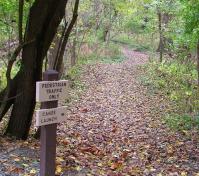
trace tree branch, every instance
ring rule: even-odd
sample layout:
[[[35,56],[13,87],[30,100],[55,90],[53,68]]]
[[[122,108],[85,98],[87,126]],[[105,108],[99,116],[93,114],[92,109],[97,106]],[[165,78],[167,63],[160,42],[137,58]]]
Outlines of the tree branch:
[[[55,65],[55,69],[58,71],[60,71],[61,65],[63,61],[63,57],[66,45],[68,41],[69,37],[70,34],[77,19],[78,15],[79,0],[76,0],[75,2],[73,14],[72,19],[65,33],[61,48],[59,55],[59,56],[56,61]]]
[[[6,87],[3,99],[0,103],[1,103],[0,110],[0,120],[1,120],[5,112],[5,109],[7,105],[7,101],[9,101],[19,96],[20,95],[11,98],[10,100],[9,95],[11,87],[11,73],[13,65],[17,58],[17,57],[21,51],[22,48],[26,45],[35,41],[35,40],[28,42],[18,46],[15,50],[13,54],[10,59],[9,59],[7,68],[6,73],[7,87]]]
[[[18,15],[18,32],[19,44],[21,45],[23,42],[23,14],[24,0],[19,0],[19,4]]]

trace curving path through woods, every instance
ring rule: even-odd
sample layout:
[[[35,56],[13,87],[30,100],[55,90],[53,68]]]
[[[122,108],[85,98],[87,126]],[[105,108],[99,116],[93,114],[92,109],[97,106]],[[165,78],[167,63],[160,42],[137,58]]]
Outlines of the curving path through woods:
[[[162,122],[161,117],[169,107],[162,96],[158,94],[151,94],[147,87],[142,85],[139,79],[146,74],[144,69],[139,67],[148,62],[148,58],[147,54],[131,50],[123,47],[122,51],[126,58],[123,62],[110,64],[100,63],[86,66],[80,80],[88,87],[78,100],[74,101],[69,104],[67,122],[60,124],[58,132],[57,163],[57,175],[68,176],[199,176],[199,152],[197,136],[190,138],[185,135],[173,132],[166,127]],[[4,138],[0,138],[0,176],[34,176],[38,174],[39,160],[39,148],[38,141],[33,140],[16,142],[10,141]]]
[[[77,171],[66,170],[65,175],[94,175],[98,176],[104,175],[108,176],[139,175],[168,175],[172,176],[199,175],[199,152],[196,141],[187,139],[184,137],[167,129],[160,119],[162,114],[168,107],[161,95],[149,95],[147,88],[142,85],[139,80],[140,75],[144,74],[144,70],[139,68],[140,65],[147,63],[148,57],[146,54],[134,51],[124,47],[122,51],[127,59],[121,63],[107,64],[100,63],[88,66],[84,72],[82,79],[88,88],[78,102],[74,102],[70,107],[70,112],[68,116],[69,121],[60,126],[60,134],[67,134],[66,140],[61,140],[59,144],[69,144],[67,148],[61,147],[59,152],[61,158],[67,158],[66,167],[71,168],[75,165]]]

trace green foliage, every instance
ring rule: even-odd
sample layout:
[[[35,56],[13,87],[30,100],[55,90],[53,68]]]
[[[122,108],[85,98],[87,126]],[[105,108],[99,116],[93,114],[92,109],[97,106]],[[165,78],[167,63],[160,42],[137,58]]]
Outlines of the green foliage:
[[[95,62],[108,63],[118,63],[122,62],[125,58],[122,54],[120,50],[120,46],[117,45],[113,43],[111,43],[107,46],[106,44],[101,44],[101,48],[98,50],[103,51],[104,54],[103,54],[100,52],[95,52],[97,53],[92,52],[91,54],[84,55],[80,55],[78,59],[78,63],[68,71],[68,77],[73,80],[76,80],[81,75],[82,71],[83,65],[89,65],[97,63]]]
[[[12,38],[16,38],[17,32],[18,15],[18,1],[14,0],[0,0],[0,43],[2,43],[7,40]],[[23,1],[25,2],[24,4],[23,21],[23,26],[25,26],[25,25],[31,4],[33,3],[33,0],[28,0],[30,1]]]
[[[6,76],[5,78],[6,69],[4,67],[0,69],[0,90],[1,90],[6,87]]]
[[[177,60],[176,61],[164,62],[160,64],[160,63],[154,61],[145,67],[148,76],[141,80],[146,85],[150,87],[149,91],[150,89],[156,92],[159,91],[165,95],[172,103],[175,108],[176,113],[175,116],[173,114],[169,114],[166,122],[170,125],[174,124],[172,125],[176,128],[182,128],[184,129],[190,127],[190,123],[191,124],[199,125],[199,121],[197,117],[197,124],[195,118],[199,111],[199,93],[197,85],[197,72],[194,65],[188,64],[190,65],[183,64]],[[183,115],[187,113],[189,115]],[[185,123],[182,126],[181,123]]]
[[[191,1],[185,0],[178,0],[180,1],[176,1],[177,5],[176,7],[177,8],[172,11],[173,16],[174,16],[170,22],[169,26],[169,30],[166,32],[166,36],[172,39],[173,42],[170,48],[175,54],[183,59],[187,59],[183,57],[185,56],[186,57],[190,52],[194,53],[199,37],[199,20],[198,16],[199,12],[199,1],[195,1],[195,0]]]
[[[199,116],[195,116],[193,117],[189,115],[185,114],[186,115],[171,114],[167,114],[169,115],[166,115],[165,119],[164,119],[166,123],[171,128],[175,130],[182,131],[186,130],[190,130],[194,128],[197,128],[195,129],[199,130]]]
[[[69,69],[68,73],[65,77],[64,75],[64,79],[66,79],[70,81],[70,86],[72,89],[70,92],[70,100],[68,100],[69,102],[72,101],[78,100],[80,95],[81,95],[81,94],[85,89],[86,88],[84,83],[81,80],[80,82],[80,77],[83,70],[82,71],[82,66],[84,66],[80,63],[77,64],[73,67]]]
[[[6,87],[7,83],[6,78],[6,67],[4,66],[3,65],[0,69],[0,90],[1,90]],[[12,68],[11,77],[12,78],[16,75],[19,70],[19,66],[17,65],[16,65]]]
[[[0,42],[5,41],[9,35],[11,36],[15,32],[14,29],[15,27],[16,29],[16,24],[17,8],[17,1],[13,0],[6,0],[4,1],[0,1]]]
[[[155,43],[151,44],[151,36],[147,34],[139,34],[133,35],[135,34],[130,35],[129,33],[129,35],[124,33],[122,33],[118,35],[113,38],[112,41],[118,44],[122,45],[126,45],[131,48],[138,51],[153,51],[155,47],[154,45],[156,45],[155,40],[153,42]]]
[[[199,38],[199,1],[197,0],[181,0],[181,1],[184,6],[183,11],[185,13],[183,13],[185,20],[185,32],[192,35],[194,40],[194,38],[195,38],[197,42]]]
[[[14,22],[16,20],[17,12],[17,1],[13,0],[3,0],[3,1],[1,0],[0,3],[0,14],[1,18],[0,23],[2,25],[9,22],[10,23]],[[8,20],[10,21],[5,21]]]
[[[124,56],[119,55],[116,55],[111,57],[107,56],[108,57],[102,57],[101,60],[103,63],[111,63],[109,64],[114,63],[120,63],[126,59]]]
[[[125,60],[126,59],[122,54],[120,49],[120,45],[118,45],[114,43],[110,43],[107,47],[106,45],[104,46],[105,54],[103,55],[99,55],[101,56],[97,58],[99,58],[99,62],[106,63],[119,63]]]

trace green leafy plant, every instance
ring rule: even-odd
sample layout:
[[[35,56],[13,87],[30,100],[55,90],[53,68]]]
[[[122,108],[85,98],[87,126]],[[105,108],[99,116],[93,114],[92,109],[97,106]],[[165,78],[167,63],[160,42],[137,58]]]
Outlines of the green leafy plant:
[[[167,125],[171,128],[175,130],[182,131],[186,130],[190,130],[194,128],[198,129],[199,131],[199,116],[193,116],[193,117],[189,115],[185,114],[185,115],[172,114],[168,114],[164,119]]]
[[[150,89],[156,92],[159,91],[167,97],[175,107],[176,115],[171,114],[167,114],[166,122],[169,126],[173,125],[176,129],[180,128],[185,129],[192,126],[189,124],[196,123],[198,126],[198,118],[195,118],[199,111],[199,93],[196,81],[197,79],[197,72],[194,64],[190,65],[182,64],[180,61],[177,60],[173,61],[165,61],[160,64],[159,62],[153,61],[143,69],[146,69],[147,73],[142,80],[143,84],[150,87]],[[185,123],[184,125],[181,125],[181,122]],[[188,126],[187,128],[185,121]],[[191,122],[188,120],[192,120]]]

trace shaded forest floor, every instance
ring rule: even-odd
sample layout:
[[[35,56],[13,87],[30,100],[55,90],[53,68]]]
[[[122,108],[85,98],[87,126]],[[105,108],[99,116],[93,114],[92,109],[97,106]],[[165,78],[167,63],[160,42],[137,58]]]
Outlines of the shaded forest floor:
[[[148,63],[148,58],[147,54],[131,50],[127,48],[123,48],[123,53],[126,58],[123,62],[107,64],[108,63],[98,63],[85,66],[83,73],[80,78],[87,88],[78,100],[69,103],[67,122],[61,124],[58,131],[57,164],[57,175],[74,175],[89,176],[93,175],[98,176],[122,176],[131,175],[140,176],[144,175],[149,176],[159,176],[163,175],[178,176],[199,176],[199,152],[197,136],[191,138],[168,129],[162,121],[161,117],[170,106],[160,94],[150,94],[147,87],[142,85],[140,81],[140,77],[147,73],[140,66]],[[18,142],[14,144],[12,140],[0,138],[0,175],[20,175],[36,175],[38,171],[38,159],[39,147],[38,142],[32,139],[25,142]]]

